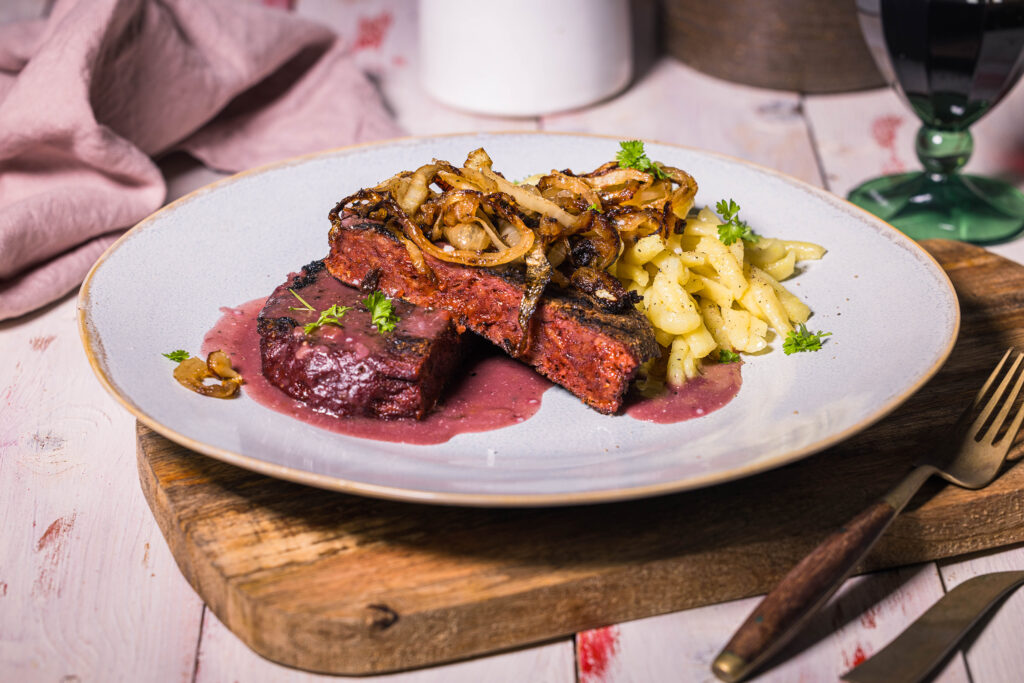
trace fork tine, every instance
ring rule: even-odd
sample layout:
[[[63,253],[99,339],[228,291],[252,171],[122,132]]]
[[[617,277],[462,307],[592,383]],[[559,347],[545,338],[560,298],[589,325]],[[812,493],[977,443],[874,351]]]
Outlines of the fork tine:
[[[1007,441],[1006,446],[1008,450],[1011,447],[1024,419],[1024,403],[1018,410],[1011,424],[1000,441],[1001,445],[1005,439]]]
[[[1015,400],[1021,389],[1024,384],[1024,373],[1021,373],[1018,377],[1011,394],[1006,398],[1001,409],[992,424],[989,431],[986,436],[991,435],[993,443],[997,437],[999,430],[1005,422],[1007,416],[1014,405]],[[1009,436],[1012,442],[1015,429],[1011,435],[1009,429],[1002,438]],[[1019,412],[1015,415],[1015,420],[1019,418],[1020,414]]]
[[[1014,348],[1010,346],[1006,351],[996,367],[989,376],[977,394],[974,401],[974,407],[976,407],[980,404],[982,399],[997,377],[1010,354],[1013,352]]]
[[[1000,405],[1000,400],[1020,364],[1024,354],[1018,354],[1012,366],[1007,372],[992,396],[987,401],[981,413],[972,424],[971,433],[973,438],[977,438],[982,427],[986,422],[996,407]],[[1001,361],[996,369],[986,382],[986,385],[991,384],[1002,365]]]

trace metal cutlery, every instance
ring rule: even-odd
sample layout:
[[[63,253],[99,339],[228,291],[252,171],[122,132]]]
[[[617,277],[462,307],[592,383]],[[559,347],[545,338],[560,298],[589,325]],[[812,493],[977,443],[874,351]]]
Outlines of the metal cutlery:
[[[853,683],[916,683],[925,679],[945,658],[980,619],[1003,598],[1024,583],[1024,571],[1006,571],[977,576],[955,587],[884,648],[867,660],[841,677]]]
[[[1011,424],[1006,425],[1024,381],[1024,373],[1019,372],[1024,354],[1011,348],[1005,354],[949,434],[921,459],[910,473],[886,494],[826,539],[790,571],[753,611],[713,662],[712,671],[719,678],[730,683],[743,679],[786,644],[838,588],[928,478],[937,474],[953,484],[972,489],[985,487],[997,476],[1024,417],[1024,408],[1014,411]],[[998,380],[998,386],[989,393]]]

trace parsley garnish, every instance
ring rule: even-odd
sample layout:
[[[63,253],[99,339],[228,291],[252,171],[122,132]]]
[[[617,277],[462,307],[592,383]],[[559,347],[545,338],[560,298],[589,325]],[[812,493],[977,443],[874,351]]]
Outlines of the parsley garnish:
[[[342,328],[341,318],[352,308],[335,304],[321,312],[319,318],[316,322],[310,323],[304,326],[304,330],[307,335],[324,325],[332,324]]]
[[[620,150],[616,156],[616,160],[621,168],[631,168],[652,174],[657,178],[662,179],[667,178],[667,176],[658,164],[650,160],[647,156],[644,149],[644,143],[637,140],[620,142]]]
[[[598,213],[603,213],[602,209],[596,204],[598,203],[593,203],[588,206],[586,210],[592,210],[597,212]]]
[[[718,227],[719,240],[727,246],[733,244],[738,238],[748,242],[755,243],[759,240],[759,236],[755,233],[746,222],[739,219],[738,214],[740,206],[731,199],[718,201],[715,208],[725,222]]]
[[[307,335],[326,324],[332,324],[342,328],[341,318],[349,311],[352,310],[351,307],[335,304],[321,312],[317,321],[305,325],[304,330]],[[300,302],[303,304],[303,308],[297,307],[289,307],[289,310],[298,311],[304,310],[315,312],[317,310],[307,302],[298,294],[293,289],[289,288],[289,292]]]
[[[819,331],[815,333],[808,332],[805,324],[800,323],[798,329],[789,332],[783,344],[783,349],[786,355],[798,352],[811,351],[816,351],[822,348],[822,338],[831,335],[831,333]]]
[[[174,362],[179,363],[189,358],[190,355],[187,351],[179,349],[168,353],[160,354]]]
[[[719,362],[725,364],[738,362],[740,358],[739,354],[727,349],[720,349],[719,352]]]
[[[400,318],[394,313],[391,300],[386,297],[383,292],[378,290],[369,295],[363,302],[364,306],[368,309],[371,315],[371,321],[376,326],[379,333],[385,333],[393,331]]]

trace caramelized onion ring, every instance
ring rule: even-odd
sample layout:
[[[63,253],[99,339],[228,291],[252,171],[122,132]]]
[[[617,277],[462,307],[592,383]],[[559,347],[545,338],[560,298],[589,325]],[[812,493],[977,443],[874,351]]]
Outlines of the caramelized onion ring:
[[[550,189],[563,190],[580,197],[584,201],[586,206],[595,206],[599,209],[603,208],[598,195],[590,185],[581,178],[553,170],[550,174],[541,178],[537,184],[538,189],[543,193]]]

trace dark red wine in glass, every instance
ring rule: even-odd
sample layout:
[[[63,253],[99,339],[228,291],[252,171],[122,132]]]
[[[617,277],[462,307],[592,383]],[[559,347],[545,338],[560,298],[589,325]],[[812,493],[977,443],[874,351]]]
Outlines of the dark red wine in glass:
[[[1024,230],[1024,193],[998,179],[958,173],[972,153],[973,141],[969,127],[998,103],[1020,78],[1024,64],[1024,0],[857,0],[861,27],[881,71],[897,89],[923,123],[916,137],[916,152],[925,170],[871,179],[853,190],[848,198],[916,239],[943,237],[978,243],[993,243],[1007,240]]]

